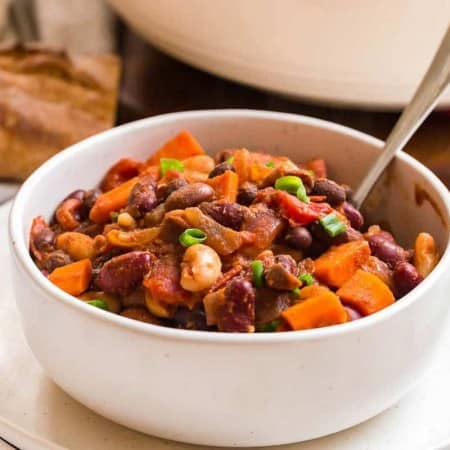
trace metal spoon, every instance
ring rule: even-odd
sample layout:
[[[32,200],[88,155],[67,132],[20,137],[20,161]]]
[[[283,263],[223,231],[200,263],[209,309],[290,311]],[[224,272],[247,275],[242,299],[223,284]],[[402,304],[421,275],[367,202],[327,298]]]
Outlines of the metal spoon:
[[[358,208],[362,205],[364,201],[378,179],[397,152],[403,149],[406,144],[417,129],[423,122],[433,109],[441,95],[450,82],[450,27],[447,31],[433,60],[415,93],[411,101],[406,107],[386,140],[383,150],[371,167],[359,186],[353,198]]]

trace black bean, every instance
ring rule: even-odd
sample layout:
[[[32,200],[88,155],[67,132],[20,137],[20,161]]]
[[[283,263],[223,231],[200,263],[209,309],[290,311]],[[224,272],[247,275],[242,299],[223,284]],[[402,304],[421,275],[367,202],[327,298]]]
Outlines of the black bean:
[[[348,202],[344,202],[342,206],[344,214],[350,222],[352,228],[356,230],[360,230],[364,224],[364,219],[361,213],[352,205]]]
[[[335,182],[329,179],[325,178],[321,178],[316,180],[313,187],[312,192],[313,195],[322,195],[326,196],[326,201],[332,206],[338,206],[342,204],[346,199],[346,193],[345,188],[341,186]]]
[[[224,293],[225,299],[225,303],[219,308],[218,315],[218,327],[220,331],[231,332],[253,332],[255,320],[255,291],[251,283],[243,278],[238,277],[233,279],[228,283]]]
[[[170,194],[165,202],[165,207],[167,211],[175,209],[184,209],[189,207],[196,206],[203,202],[207,202],[213,200],[215,193],[214,189],[209,185],[202,183],[193,183],[182,187]]]
[[[227,171],[234,171],[234,168],[230,163],[226,162],[222,162],[215,166],[211,172],[209,174],[208,178],[213,178],[222,174]]]
[[[106,262],[101,269],[97,277],[96,282],[103,291],[110,294],[117,294],[123,296],[130,294],[141,283],[143,278],[150,268],[153,258],[151,253],[143,251],[133,251],[115,257]]]
[[[93,207],[94,204],[97,199],[101,194],[102,193],[100,189],[90,189],[92,190],[86,190],[83,202],[85,207],[89,210]]]
[[[301,226],[300,226],[290,229],[285,238],[286,243],[293,248],[302,250],[307,248],[311,246],[312,240],[312,236],[308,229]]]
[[[403,261],[396,264],[393,272],[394,292],[397,299],[402,297],[408,293],[414,288],[422,281],[423,281],[423,277],[419,274],[416,268],[412,264]]]
[[[182,187],[186,186],[188,184],[187,181],[182,178],[177,178],[164,185],[158,186],[156,194],[158,201],[162,202],[166,200],[169,195]]]
[[[174,320],[178,328],[194,330],[207,330],[208,328],[206,321],[206,317],[205,313],[201,308],[188,309],[190,308],[179,306],[175,313]]]
[[[219,163],[224,162],[233,156],[236,151],[236,149],[226,149],[217,153],[215,157],[216,162]]]
[[[388,264],[391,269],[394,268],[397,263],[407,260],[408,255],[406,251],[396,243],[389,240],[385,235],[381,233],[368,235],[367,239],[370,246],[371,252],[373,256],[375,256],[383,261]]]
[[[237,200],[238,203],[245,206],[249,206],[254,200],[258,191],[257,187],[253,184],[248,182],[244,182],[238,191]]]
[[[152,177],[145,177],[138,181],[133,188],[130,195],[127,208],[129,212],[133,217],[137,218],[142,217],[146,213],[152,210],[157,205],[158,201],[156,197],[156,188],[154,180]]]
[[[231,228],[235,230],[240,230],[244,219],[244,208],[238,204],[224,201],[219,201],[215,202],[206,202],[201,204],[200,208],[203,212],[211,217],[222,225]]]

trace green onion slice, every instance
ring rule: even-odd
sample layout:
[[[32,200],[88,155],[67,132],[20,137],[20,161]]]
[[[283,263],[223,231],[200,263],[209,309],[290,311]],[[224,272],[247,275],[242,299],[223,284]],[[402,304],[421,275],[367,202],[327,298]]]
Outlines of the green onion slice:
[[[110,214],[111,220],[113,222],[117,222],[119,214],[120,213],[114,212]]]
[[[285,176],[278,178],[275,182],[275,187],[276,189],[286,191],[292,194],[297,194],[297,192],[302,185],[303,185],[302,181],[299,177],[295,176],[287,175],[289,176]]]
[[[233,164],[234,160],[234,156],[232,156],[228,158],[225,160],[226,163]]]
[[[307,273],[304,273],[298,277],[298,279],[308,286],[312,285],[314,283],[314,279],[311,274]]]
[[[178,172],[183,172],[184,170],[184,165],[180,160],[169,158],[161,158],[160,161],[160,167],[162,176],[164,176],[167,170],[174,170]]]
[[[280,319],[276,319],[269,322],[267,323],[258,327],[257,331],[262,332],[275,332],[281,322],[281,320]]]
[[[184,232],[180,234],[179,239],[180,244],[186,247],[187,247],[204,242],[206,240],[206,236],[204,232],[199,229],[195,228],[189,228],[182,231]]]
[[[301,184],[296,193],[297,198],[303,202],[306,203],[310,203],[310,201],[308,195],[307,195],[305,187],[301,179],[300,178]]]
[[[325,230],[329,236],[334,237],[338,236],[346,231],[346,226],[338,217],[336,213],[331,213],[319,219],[319,221],[322,226]]]
[[[297,287],[297,288],[292,289],[292,293],[296,295],[297,296],[301,295],[300,294],[300,288]]]
[[[253,262],[252,260],[251,266],[253,277],[253,282],[256,287],[263,287],[264,283],[264,269],[262,261],[258,260],[254,260]]]
[[[267,161],[269,162],[265,163],[265,166],[269,168],[275,168],[275,165],[273,161]]]
[[[98,299],[95,299],[85,302],[90,305],[107,311],[109,310],[108,305],[104,300]]]

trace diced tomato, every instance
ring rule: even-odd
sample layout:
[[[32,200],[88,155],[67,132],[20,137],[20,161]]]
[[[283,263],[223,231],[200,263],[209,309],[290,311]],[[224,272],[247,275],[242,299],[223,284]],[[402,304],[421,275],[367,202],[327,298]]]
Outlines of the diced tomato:
[[[142,163],[132,159],[128,158],[121,159],[109,169],[102,181],[100,187],[105,192],[113,189],[132,178],[138,175],[142,167]]]
[[[277,191],[275,199],[275,203],[278,204],[283,215],[287,218],[301,225],[307,225],[317,220],[324,215],[328,214],[332,209],[327,203],[305,203],[286,192],[282,191]]]

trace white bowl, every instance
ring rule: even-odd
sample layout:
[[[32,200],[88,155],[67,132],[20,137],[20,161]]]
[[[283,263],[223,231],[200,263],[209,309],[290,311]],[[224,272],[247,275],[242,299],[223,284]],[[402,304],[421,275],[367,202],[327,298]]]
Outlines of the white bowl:
[[[449,0],[379,0],[375,2],[356,0],[335,1],[263,0],[167,0],[161,1],[133,0],[108,0],[122,18],[146,39],[164,51],[183,61],[220,76],[297,98],[329,104],[385,109],[401,109],[411,98],[449,24],[450,4]],[[441,105],[450,106],[450,90],[441,98]]]
[[[170,114],[138,121],[103,133],[77,144],[49,160],[25,182],[14,202],[10,218],[10,239],[15,266],[14,284],[23,326],[29,345],[49,376],[70,395],[102,415],[137,430],[170,439],[205,445],[258,446],[288,443],[319,437],[352,426],[379,413],[400,399],[422,375],[429,364],[449,306],[448,296],[450,267],[449,235],[450,203],[448,191],[432,173],[405,153],[397,157],[386,181],[370,204],[372,218],[388,220],[402,241],[410,245],[418,231],[429,231],[435,236],[444,254],[439,264],[426,280],[400,301],[380,312],[355,322],[319,329],[285,333],[244,335],[178,330],[140,323],[90,307],[61,291],[41,275],[28,254],[28,235],[32,218],[40,213],[49,217],[62,196],[77,188],[89,188],[97,184],[106,168],[123,155],[144,159],[180,129],[189,129],[210,152],[238,145],[285,154],[299,161],[321,155],[329,161],[331,176],[355,186],[382,143],[371,137],[335,124],[301,116],[268,112],[232,110],[220,110]],[[425,190],[432,200],[418,205],[415,201],[415,185]]]

